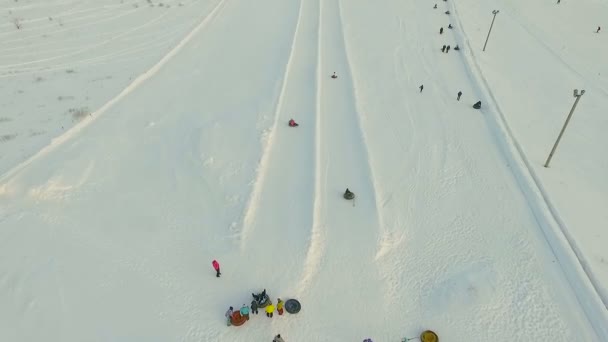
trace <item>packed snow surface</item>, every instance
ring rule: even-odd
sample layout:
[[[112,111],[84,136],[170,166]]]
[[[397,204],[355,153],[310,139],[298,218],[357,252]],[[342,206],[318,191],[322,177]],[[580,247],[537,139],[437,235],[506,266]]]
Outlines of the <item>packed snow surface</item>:
[[[608,143],[608,74],[606,33],[596,30],[608,16],[608,3],[595,0],[553,2],[452,0],[435,4],[423,1],[251,0],[2,0],[0,32],[0,341],[270,341],[279,332],[286,341],[400,341],[430,328],[444,341],[608,341],[608,231],[608,159],[604,150]],[[303,308],[297,315],[255,315],[242,327],[226,327],[225,310],[251,303],[251,293],[266,289],[272,300],[298,298]],[[572,89],[586,90],[549,169],[542,166],[573,102]],[[486,51],[482,52],[493,9],[499,9]],[[347,186],[357,196],[350,202],[341,197]],[[222,276],[216,279],[211,260],[221,263]],[[293,129],[286,124],[292,118],[301,125]],[[480,99],[481,111],[471,108]]]

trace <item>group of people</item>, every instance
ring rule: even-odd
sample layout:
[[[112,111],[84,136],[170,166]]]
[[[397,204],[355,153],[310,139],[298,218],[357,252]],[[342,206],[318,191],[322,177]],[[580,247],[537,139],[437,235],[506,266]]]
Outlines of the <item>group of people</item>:
[[[448,53],[452,46],[448,45],[443,45],[441,51],[444,53]],[[481,107],[481,101],[477,101],[473,106],[473,108],[478,109],[482,108]],[[459,90],[457,94],[457,101],[460,101],[461,97],[463,93]],[[444,27],[440,27],[439,32],[440,35],[442,35],[444,31]],[[420,93],[422,93],[424,88],[424,85],[419,85]],[[459,46],[457,44],[454,48],[454,50],[460,50]],[[453,26],[450,24],[448,24],[448,29],[453,29]],[[433,9],[437,9],[437,4],[435,4]],[[451,13],[448,11],[444,12],[449,15]]]
[[[245,304],[244,303],[238,311],[241,317],[243,317],[246,321],[250,319],[250,314],[258,314],[258,310],[262,305],[267,317],[272,318],[276,309],[278,315],[283,315],[284,311],[284,302],[278,297],[276,307],[272,302],[264,289],[260,294],[256,294],[252,293],[253,298],[250,307]],[[233,306],[230,306],[225,315],[227,321],[227,325],[231,327],[234,317],[235,311]],[[221,273],[220,270],[220,265],[217,260],[213,260],[212,265],[216,273],[216,277],[220,277]],[[273,342],[284,342],[284,341],[279,333],[273,340]]]

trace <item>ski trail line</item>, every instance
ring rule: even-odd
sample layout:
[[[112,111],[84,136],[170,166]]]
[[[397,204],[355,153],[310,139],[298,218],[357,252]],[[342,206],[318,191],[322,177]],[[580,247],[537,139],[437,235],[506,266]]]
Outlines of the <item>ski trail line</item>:
[[[275,137],[279,119],[282,108],[288,80],[292,66],[297,37],[302,17],[302,8],[304,0],[300,0],[298,16],[293,35],[288,58],[283,74],[281,87],[275,108],[273,122],[266,140],[261,159],[258,166],[258,170],[255,179],[253,188],[245,210],[245,214],[243,220],[240,241],[240,249],[244,251],[258,210],[258,204],[263,187],[266,181],[269,161],[272,154]]]
[[[606,311],[608,299],[602,297],[595,277],[588,269],[587,263],[579,249],[570,235],[565,224],[561,219],[556,209],[552,204],[539,178],[534,171],[521,146],[516,139],[495,97],[476,60],[468,38],[464,32],[455,5],[451,4],[457,26],[455,32],[461,32],[459,39],[466,47],[463,54],[466,68],[471,78],[478,86],[480,93],[484,95],[490,109],[485,117],[501,150],[514,167],[511,168],[547,243],[552,251],[587,318],[597,335],[603,339],[608,341],[608,315]]]
[[[197,34],[216,18],[228,0],[219,0],[213,9],[203,18],[199,24],[195,27],[172,49],[154,65],[136,78],[125,88],[117,95],[92,113],[88,119],[81,121],[63,134],[53,139],[50,143],[28,159],[22,162],[8,171],[0,177],[0,183],[4,182],[22,170],[36,160],[46,155],[73,137],[84,128],[88,126],[109,109],[143,84],[155,75],[175,56],[191,41],[193,37]]]
[[[377,183],[374,171],[370,157],[370,153],[367,144],[368,139],[363,128],[363,117],[361,105],[358,100],[356,83],[358,84],[356,76],[353,72],[352,65],[349,56],[349,47],[348,42],[345,36],[344,28],[344,24],[342,19],[343,13],[341,4],[342,0],[338,0],[338,17],[342,31],[342,38],[345,51],[344,52],[348,75],[351,80],[350,85],[351,91],[353,95],[358,132],[361,138],[364,158],[367,162],[366,167],[369,174],[373,192],[373,201],[375,205],[375,211],[377,215],[377,224],[380,230],[381,239],[384,232],[384,221],[380,211],[378,208],[380,207],[378,200],[379,196]]]
[[[370,315],[381,315],[379,302],[383,302],[383,285],[374,261],[378,236],[378,218],[373,185],[370,174],[369,161],[365,153],[365,146],[357,117],[352,81],[348,70],[344,34],[339,1],[321,1],[320,9],[318,86],[316,158],[315,197],[313,215],[313,233],[299,290],[302,299],[311,296],[325,296],[329,298],[343,294],[344,288],[335,285],[338,278],[341,284],[348,284],[348,289],[354,293],[366,293],[364,297],[357,301],[345,303],[341,309],[354,312],[364,306]],[[336,329],[347,329],[354,323],[350,318],[337,315],[335,322]],[[348,186],[357,196],[356,207],[341,195]],[[334,70],[339,78],[329,77]],[[372,280],[362,282],[362,278]]]
[[[322,9],[321,0],[315,1],[318,8],[318,22],[316,35],[317,43],[316,66],[315,74],[316,82],[315,105],[315,155],[314,159],[315,167],[314,197],[313,204],[313,220],[309,244],[304,263],[303,274],[299,283],[298,294],[300,298],[310,285],[316,275],[322,260],[325,247],[325,226],[326,209],[323,205],[321,198],[322,188],[326,188],[327,180],[326,176],[328,172],[322,173],[321,167],[323,163],[321,160],[321,146],[323,142],[321,135],[321,105],[320,101],[322,92],[321,55]],[[324,165],[329,166],[329,161],[325,161]]]

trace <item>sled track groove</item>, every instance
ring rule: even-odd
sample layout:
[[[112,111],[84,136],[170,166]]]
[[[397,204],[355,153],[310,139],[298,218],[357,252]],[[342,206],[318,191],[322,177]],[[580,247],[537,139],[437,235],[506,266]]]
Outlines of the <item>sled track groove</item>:
[[[78,134],[83,128],[87,127],[110,108],[134,91],[147,81],[153,77],[187,45],[195,35],[199,33],[209,25],[219,14],[224,7],[228,0],[219,0],[215,6],[184,38],[180,40],[178,44],[160,59],[157,63],[137,77],[125,88],[117,95],[108,101],[99,108],[91,113],[90,117],[86,120],[83,120],[61,135],[55,138],[48,144],[31,157],[14,167],[0,177],[0,183],[4,183],[36,160],[48,154]]]
[[[250,233],[251,235],[252,226],[258,210],[258,202],[261,195],[268,171],[268,165],[272,153],[274,142],[274,138],[278,125],[279,118],[283,104],[285,93],[287,87],[289,75],[292,68],[293,59],[299,30],[301,24],[303,4],[305,0],[300,0],[297,23],[294,30],[288,58],[283,74],[281,86],[275,107],[273,122],[267,137],[260,161],[258,167],[257,175],[254,181],[254,186],[247,204],[242,224],[242,229],[240,239],[240,247],[241,251],[245,249]]]
[[[589,269],[588,264],[555,207],[551,202],[540,180],[526,156],[521,145],[517,141],[479,65],[476,60],[468,38],[462,28],[462,23],[458,15],[456,5],[450,3],[456,22],[456,37],[464,44],[463,55],[465,68],[471,79],[490,108],[486,119],[500,149],[513,167],[513,173],[547,243],[560,266],[568,283],[581,307],[585,313],[587,320],[593,328],[597,336],[604,340],[608,340],[608,315],[606,309],[608,305],[608,298],[603,297],[599,288],[598,281]]]
[[[380,206],[378,202],[379,195],[377,183],[373,167],[371,163],[369,149],[367,143],[368,139],[363,129],[362,109],[358,99],[356,86],[357,82],[348,53],[349,47],[344,31],[343,12],[341,4],[342,0],[337,0],[338,8],[338,19],[342,30],[341,34],[345,51],[344,52],[347,72],[350,79],[350,90],[353,96],[356,118],[356,124],[362,143],[364,158],[367,162],[366,164],[367,170],[370,176],[370,182],[372,186],[377,221],[377,225],[380,230],[378,235],[382,238],[384,225],[384,220],[379,209]]]
[[[326,209],[321,198],[322,194],[322,189],[326,187],[327,183],[326,175],[322,180],[322,160],[321,148],[323,141],[321,135],[321,102],[320,102],[322,90],[321,54],[322,10],[321,0],[315,0],[318,10],[316,70],[316,87],[315,110],[315,182],[313,205],[313,217],[310,240],[304,263],[304,268],[298,291],[300,298],[307,289],[317,274],[322,260],[325,248],[325,232],[326,226],[325,221],[326,213]],[[329,164],[329,161],[325,161],[326,168]]]

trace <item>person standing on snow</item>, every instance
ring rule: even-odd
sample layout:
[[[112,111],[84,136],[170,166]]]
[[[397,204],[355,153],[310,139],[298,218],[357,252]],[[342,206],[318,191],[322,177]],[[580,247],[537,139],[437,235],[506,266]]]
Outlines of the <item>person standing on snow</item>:
[[[271,318],[273,317],[273,313],[275,309],[275,307],[271,301],[270,301],[268,305],[265,309],[267,317]]]
[[[278,298],[277,305],[277,311],[279,315],[283,315],[283,311],[284,303],[280,298]]]
[[[447,45],[443,45],[442,50],[442,52],[445,52],[446,46]]]
[[[229,326],[231,325],[231,321],[233,313],[233,308],[231,305],[227,311],[226,310],[225,316],[227,319],[227,325]]]
[[[423,86],[422,84],[419,88],[420,90],[420,94],[422,92],[424,87]]]
[[[285,342],[282,338],[280,334],[278,334],[274,337],[273,342]]]
[[[601,28],[599,25],[596,31],[596,33],[599,33],[601,29]]]
[[[457,94],[457,100],[459,101],[461,97],[462,93],[462,91],[459,91]]]
[[[439,31],[441,35],[443,32],[443,27],[441,27]]]
[[[243,304],[240,310],[240,312],[241,316],[245,317],[246,320],[249,320],[249,307],[248,307],[244,304]]]
[[[220,266],[218,262],[216,261],[218,260],[213,260],[212,263],[212,265],[216,272],[216,277],[220,277],[221,273],[220,272]]]
[[[256,314],[257,316],[258,312],[258,305],[256,301],[255,300],[251,302],[251,313]]]
[[[446,48],[446,53],[449,53],[450,47],[450,46],[449,44]]]

